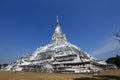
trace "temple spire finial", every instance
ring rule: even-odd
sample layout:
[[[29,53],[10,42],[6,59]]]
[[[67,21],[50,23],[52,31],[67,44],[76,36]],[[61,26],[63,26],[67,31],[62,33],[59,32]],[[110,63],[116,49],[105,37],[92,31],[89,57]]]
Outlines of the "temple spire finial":
[[[59,23],[58,16],[56,16],[56,25],[55,32],[52,37],[52,41],[57,41],[66,40],[66,38],[65,34],[62,33],[62,30]]]
[[[58,16],[56,16],[57,20],[56,22],[59,23]]]
[[[58,16],[56,16],[56,27],[55,32],[58,33],[62,33],[62,31],[59,24]]]

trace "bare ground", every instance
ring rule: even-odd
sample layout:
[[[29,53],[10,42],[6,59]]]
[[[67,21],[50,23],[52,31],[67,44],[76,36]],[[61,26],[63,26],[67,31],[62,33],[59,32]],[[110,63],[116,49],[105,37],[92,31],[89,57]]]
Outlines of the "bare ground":
[[[120,80],[120,70],[107,70],[103,72],[102,72],[97,75],[91,74],[67,74],[53,73],[43,73],[29,72],[15,72],[17,73],[13,72],[6,72],[0,71],[0,80]]]

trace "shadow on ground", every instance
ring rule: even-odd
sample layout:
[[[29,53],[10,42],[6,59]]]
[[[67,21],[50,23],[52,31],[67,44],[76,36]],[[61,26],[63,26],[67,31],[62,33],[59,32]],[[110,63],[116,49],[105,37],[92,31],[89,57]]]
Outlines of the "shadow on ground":
[[[84,77],[82,78],[76,78],[72,80],[99,80],[101,79],[92,78]]]
[[[107,75],[103,76],[93,76],[93,78],[84,77],[80,78],[75,78],[72,80],[120,80],[120,76],[116,76]]]

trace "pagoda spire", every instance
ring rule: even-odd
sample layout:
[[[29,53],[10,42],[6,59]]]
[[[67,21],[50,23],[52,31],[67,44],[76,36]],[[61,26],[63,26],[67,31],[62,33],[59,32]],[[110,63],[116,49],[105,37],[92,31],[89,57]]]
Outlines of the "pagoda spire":
[[[62,33],[62,32],[59,22],[58,15],[56,18],[56,27],[55,32],[58,33]]]
[[[57,18],[56,22],[59,23],[59,21],[58,16],[55,17]]]
[[[57,41],[66,40],[66,38],[65,34],[62,33],[62,30],[60,26],[58,16],[56,18],[56,25],[55,32],[52,37],[52,41]]]

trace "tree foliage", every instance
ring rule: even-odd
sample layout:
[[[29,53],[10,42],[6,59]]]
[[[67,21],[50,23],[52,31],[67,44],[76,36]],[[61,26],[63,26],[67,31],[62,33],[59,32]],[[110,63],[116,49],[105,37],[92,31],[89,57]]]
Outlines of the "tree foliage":
[[[120,31],[116,33],[115,34],[116,39],[120,42]]]
[[[5,67],[9,64],[0,64],[0,69],[1,67]]]
[[[115,63],[120,69],[120,56],[118,55],[116,55],[115,62]]]
[[[115,56],[117,57],[112,57],[107,59],[106,62],[109,64],[115,64],[120,70],[120,56],[118,55]]]

